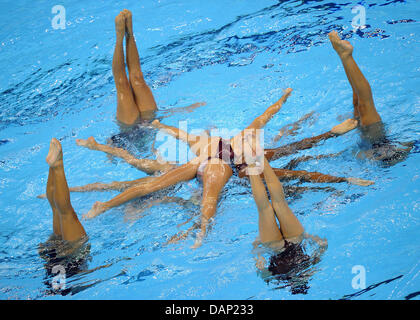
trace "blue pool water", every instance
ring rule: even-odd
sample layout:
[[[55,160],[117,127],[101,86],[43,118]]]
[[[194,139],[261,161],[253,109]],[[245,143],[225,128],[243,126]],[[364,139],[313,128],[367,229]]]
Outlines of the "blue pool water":
[[[114,17],[123,7],[131,10],[144,73],[162,111],[203,101],[208,104],[189,114],[178,113],[162,121],[172,126],[187,118],[189,130],[213,128],[242,129],[280,96],[284,88],[293,87],[293,95],[267,127],[265,133],[266,146],[275,146],[324,132],[352,115],[351,92],[339,60],[328,43],[327,32],[337,29],[355,46],[354,55],[371,84],[378,110],[387,126],[389,137],[401,141],[419,140],[420,111],[419,74],[420,10],[418,1],[361,1],[366,9],[366,28],[352,31],[353,8],[358,2],[245,0],[222,1],[163,0],[133,1],[60,1],[66,9],[66,29],[52,29],[52,1],[4,1],[0,5],[0,55],[1,59],[0,94],[0,299],[331,299],[418,299],[420,290],[420,173],[418,148],[407,159],[389,168],[370,161],[356,159],[360,133],[356,130],[299,154],[310,155],[343,152],[339,157],[301,163],[299,169],[374,180],[376,184],[368,188],[341,184],[314,184],[291,182],[288,186],[325,187],[288,196],[289,203],[308,233],[328,239],[328,248],[320,262],[310,270],[307,294],[293,295],[287,285],[264,281],[256,270],[252,243],[258,235],[257,210],[248,183],[232,178],[223,192],[214,223],[202,247],[191,251],[194,236],[173,246],[162,245],[174,234],[189,227],[195,220],[178,229],[178,225],[199,213],[198,205],[163,204],[147,208],[142,198],[127,206],[118,207],[95,219],[83,222],[90,239],[90,258],[83,272],[66,279],[72,294],[52,295],[48,288],[51,278],[46,276],[44,264],[38,253],[38,244],[46,241],[52,231],[52,215],[48,202],[35,197],[45,191],[48,169],[45,159],[51,138],[56,137],[62,141],[67,179],[70,186],[102,181],[137,179],[146,175],[123,162],[77,146],[74,139],[93,136],[101,143],[120,131],[115,119],[116,101],[111,66],[115,38]],[[73,206],[80,217],[96,202],[109,200],[116,192],[71,194]],[[297,134],[271,143],[280,128],[312,111],[314,115]],[[170,189],[169,194],[187,199],[200,191],[199,182],[192,181]],[[354,266],[364,266],[366,273],[366,289],[352,288]],[[272,166],[282,166],[294,157],[274,161]],[[150,152],[138,151],[137,156],[152,156]],[[130,206],[143,211],[133,213]]]

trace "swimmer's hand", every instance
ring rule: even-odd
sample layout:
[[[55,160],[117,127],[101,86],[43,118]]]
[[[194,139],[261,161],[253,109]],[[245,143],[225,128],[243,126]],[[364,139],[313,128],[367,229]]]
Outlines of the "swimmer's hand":
[[[45,199],[46,198],[46,194],[40,194],[42,195],[38,195],[37,198],[41,199]]]
[[[101,214],[106,211],[105,207],[103,203],[98,201],[99,202],[95,202],[92,208],[88,213],[83,215],[82,218],[82,219],[86,220],[91,219]]]
[[[156,119],[152,121],[151,125],[155,128],[159,129],[161,126],[161,124],[159,120],[157,119]]]
[[[362,186],[369,186],[374,184],[374,181],[366,180],[358,178],[354,178],[350,177],[351,178],[346,178],[347,182],[351,184]]]
[[[331,132],[335,134],[340,135],[344,134],[354,129],[358,126],[358,121],[354,119],[348,119],[346,120],[340,124],[335,126],[331,129]]]
[[[266,262],[265,258],[260,255],[258,255],[258,259],[256,259],[256,266],[260,271],[264,271],[266,268],[265,269]]]

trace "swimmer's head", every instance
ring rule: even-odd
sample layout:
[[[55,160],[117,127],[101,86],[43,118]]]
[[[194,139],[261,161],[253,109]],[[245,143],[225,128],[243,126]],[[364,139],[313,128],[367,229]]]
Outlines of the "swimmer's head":
[[[286,282],[290,285],[292,294],[306,294],[309,288],[308,283],[308,279],[304,276],[302,271],[306,270],[312,263],[310,256],[305,253],[300,244],[296,244],[288,243],[282,252],[271,257],[268,269],[271,273],[273,279]]]
[[[397,147],[388,145],[383,147],[372,150],[372,158],[376,160],[381,162],[382,165],[387,166],[392,166],[400,162],[405,160],[408,156],[414,145],[408,145],[405,147]]]

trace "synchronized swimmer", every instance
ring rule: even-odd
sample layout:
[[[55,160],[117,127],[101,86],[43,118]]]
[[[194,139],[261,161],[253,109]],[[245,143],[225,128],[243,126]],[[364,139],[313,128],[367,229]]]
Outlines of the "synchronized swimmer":
[[[184,239],[195,229],[199,228],[194,247],[200,246],[210,221],[215,215],[220,194],[232,175],[249,179],[253,196],[259,212],[259,241],[278,252],[270,261],[270,270],[290,270],[292,263],[306,258],[299,246],[304,237],[315,239],[321,246],[326,246],[326,242],[304,233],[304,229],[286,201],[281,180],[298,179],[302,181],[328,183],[349,183],[364,186],[372,185],[373,181],[349,177],[339,177],[321,173],[285,168],[272,168],[269,162],[311,148],[324,140],[337,137],[359,127],[363,142],[358,157],[368,158],[390,165],[405,159],[413,145],[409,143],[400,143],[400,148],[387,139],[381,117],[376,110],[370,86],[353,57],[353,46],[347,41],[341,40],[335,31],[329,33],[330,42],[340,59],[353,92],[353,118],[335,126],[326,133],[273,149],[263,149],[259,141],[259,133],[282,107],[292,93],[292,88],[285,89],[283,97],[269,107],[246,128],[229,140],[216,136],[211,136],[205,131],[199,135],[190,134],[175,127],[167,126],[156,118],[157,106],[152,92],[144,79],[133,31],[131,11],[125,9],[115,18],[116,42],[112,65],[117,94],[117,104],[116,119],[126,128],[134,128],[139,120],[146,121],[154,128],[160,130],[188,144],[196,157],[185,164],[170,163],[161,159],[138,159],[124,148],[101,144],[91,137],[86,140],[79,139],[75,142],[80,146],[103,152],[122,159],[132,166],[151,176],[135,180],[106,183],[98,182],[83,186],[68,188],[65,176],[61,145],[54,137],[51,141],[47,162],[50,166],[46,194],[53,212],[53,238],[73,243],[86,238],[86,233],[70,203],[70,192],[120,190],[120,194],[106,202],[96,202],[84,218],[93,218],[112,208],[179,183],[197,178],[202,182],[201,218],[199,223],[172,238],[169,243]],[[126,39],[126,64],[124,60],[123,38]],[[196,104],[182,109],[189,111],[203,104]],[[260,269],[262,264],[260,260],[256,265]],[[125,72],[127,64],[129,78]],[[266,187],[270,195],[271,203],[268,197]]]

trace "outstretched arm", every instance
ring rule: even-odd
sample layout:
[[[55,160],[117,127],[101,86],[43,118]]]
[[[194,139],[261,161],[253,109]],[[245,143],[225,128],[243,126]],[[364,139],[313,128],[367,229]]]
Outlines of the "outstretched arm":
[[[92,150],[102,151],[108,154],[122,159],[132,166],[148,174],[152,174],[159,171],[165,172],[175,167],[174,165],[169,163],[162,160],[142,159],[137,159],[129,152],[127,150],[97,143],[93,137],[91,137],[86,140],[80,139],[76,139],[77,145],[85,147]]]

